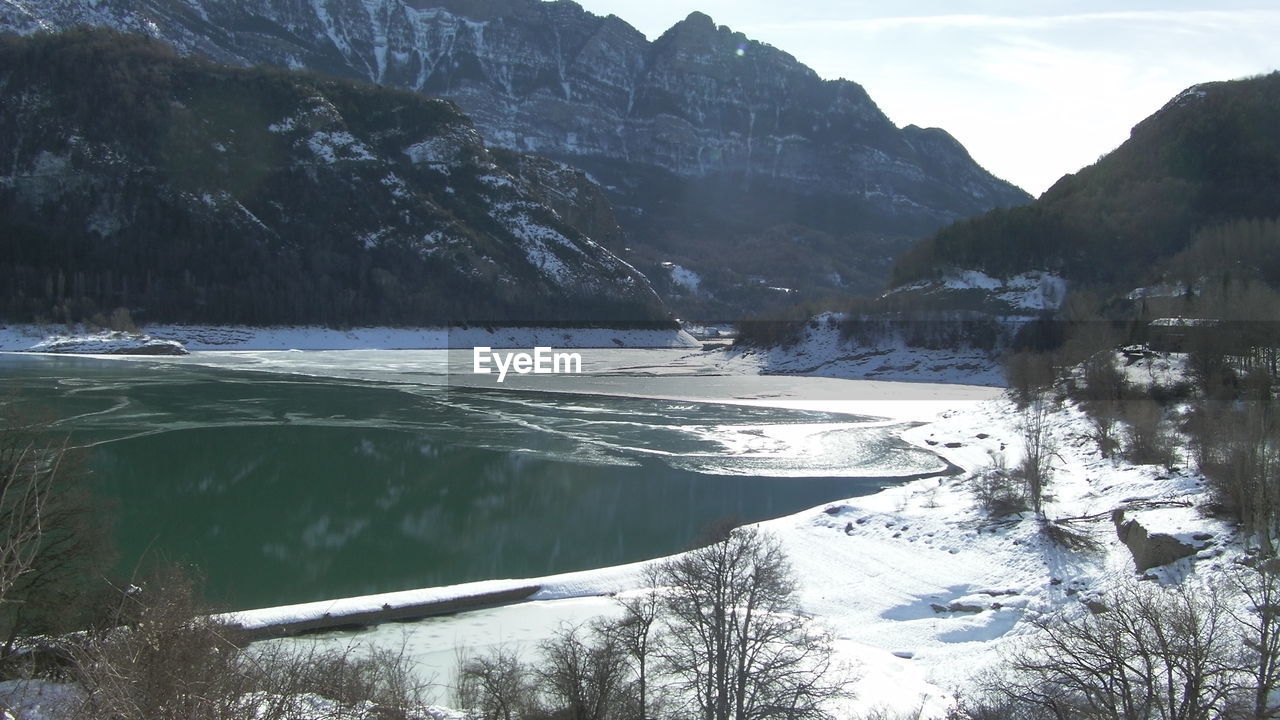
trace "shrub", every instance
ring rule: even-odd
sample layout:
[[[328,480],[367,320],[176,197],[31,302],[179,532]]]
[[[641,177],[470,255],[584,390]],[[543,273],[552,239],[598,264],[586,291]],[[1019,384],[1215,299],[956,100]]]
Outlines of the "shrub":
[[[120,720],[226,720],[244,715],[241,697],[253,688],[239,659],[239,650],[227,627],[196,612],[194,584],[183,570],[171,567],[146,584],[147,590],[133,588],[121,595],[115,623],[89,633],[73,649],[79,680],[87,693],[81,716],[87,718],[116,718]]]
[[[996,517],[1025,511],[1030,507],[1025,484],[1013,477],[1004,468],[996,468],[979,473],[972,478],[970,487],[977,503],[987,514]]]
[[[73,718],[127,720],[292,720],[305,717],[329,720],[400,720],[425,717],[422,685],[417,682],[405,655],[384,651],[361,655],[352,649],[296,651],[275,643],[245,650],[236,629],[201,611],[191,572],[173,565],[160,569],[151,580],[120,594],[111,622],[73,637],[69,650],[84,699]]]
[[[1153,464],[1171,467],[1177,463],[1177,454],[1174,444],[1174,437],[1165,424],[1161,407],[1156,402],[1139,400],[1128,403],[1123,413],[1126,423],[1126,440],[1125,457],[1131,462],[1138,464]]]

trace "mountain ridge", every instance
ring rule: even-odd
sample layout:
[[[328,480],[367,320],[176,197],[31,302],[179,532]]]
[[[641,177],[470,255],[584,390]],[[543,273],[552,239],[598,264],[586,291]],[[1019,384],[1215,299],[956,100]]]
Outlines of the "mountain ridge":
[[[753,41],[696,11],[651,42],[620,18],[595,16],[569,0],[438,1],[346,0],[257,4],[209,0],[122,0],[106,5],[57,0],[39,6],[14,0],[0,8],[0,25],[23,32],[85,23],[141,31],[166,40],[188,54],[203,54],[219,62],[300,67],[450,98],[471,116],[489,144],[545,156],[581,168],[599,179],[617,209],[634,261],[668,297],[691,311],[743,312],[781,300],[768,287],[802,288],[806,292],[876,290],[884,281],[892,255],[906,243],[958,218],[1030,199],[977,166],[958,143],[936,141],[929,130],[895,128],[858,84],[845,80],[825,80],[784,51]],[[661,262],[674,260],[706,276],[701,295],[686,297],[664,280]],[[752,256],[751,246],[778,244],[796,259],[795,269]],[[782,210],[764,218],[758,205],[769,198]],[[822,236],[823,254],[814,254],[805,237]]]

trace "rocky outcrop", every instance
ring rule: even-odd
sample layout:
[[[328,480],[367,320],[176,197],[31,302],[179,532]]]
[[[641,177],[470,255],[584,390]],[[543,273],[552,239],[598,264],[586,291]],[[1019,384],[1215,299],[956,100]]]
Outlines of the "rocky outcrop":
[[[1137,572],[1144,572],[1150,569],[1166,565],[1182,558],[1194,555],[1198,549],[1170,535],[1162,533],[1151,533],[1135,519],[1125,520],[1124,510],[1116,510],[1112,516],[1120,541],[1126,545],[1132,554]]]
[[[522,189],[553,210],[566,222],[612,252],[621,254],[624,250],[623,233],[611,204],[602,189],[583,172],[568,165],[542,157],[494,148],[491,153],[497,163],[519,181]]]

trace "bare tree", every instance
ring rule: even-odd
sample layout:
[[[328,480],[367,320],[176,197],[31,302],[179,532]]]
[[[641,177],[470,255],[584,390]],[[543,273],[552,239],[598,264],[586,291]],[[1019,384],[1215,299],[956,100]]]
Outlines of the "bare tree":
[[[1272,404],[1254,401],[1239,403],[1202,403],[1189,426],[1197,463],[1208,479],[1210,488],[1225,507],[1234,513],[1241,523],[1244,537],[1262,550],[1264,555],[1275,556],[1280,534],[1280,483],[1276,479],[1280,471],[1280,424],[1275,421],[1276,411]]]
[[[1024,407],[1036,397],[1042,395],[1054,382],[1056,374],[1050,354],[1025,351],[1007,354],[1004,360],[1006,378],[1013,397],[1020,407]]]
[[[623,716],[626,704],[625,691],[625,653],[616,634],[611,632],[607,624],[599,624],[589,630],[579,626],[564,627],[554,637],[540,645],[540,663],[535,673],[550,701],[557,710],[557,716],[570,720],[606,720]]]
[[[840,679],[833,679],[830,638],[795,611],[796,580],[778,540],[754,527],[733,529],[721,537],[666,564],[663,575],[666,585],[661,614],[664,630],[661,655],[675,690],[703,720],[749,720],[757,718],[828,718],[825,708],[829,700],[845,692]]]
[[[1083,388],[1074,394],[1089,417],[1093,437],[1103,457],[1110,457],[1119,447],[1117,427],[1120,416],[1120,407],[1125,398],[1127,382],[1123,373],[1116,365],[1115,353],[1111,344],[1101,345],[1104,350],[1093,353],[1081,365]]]
[[[662,606],[660,591],[662,569],[656,565],[647,565],[642,573],[645,587],[641,593],[617,599],[624,609],[624,616],[610,625],[609,631],[614,634],[634,677],[634,696],[639,717],[643,720],[653,716],[655,703],[650,692],[650,663],[657,640],[656,625]]]
[[[112,558],[110,536],[103,524],[103,512],[91,499],[80,456],[69,448],[65,437],[56,437],[49,423],[18,412],[12,402],[0,408],[0,631],[3,643],[0,655],[10,656],[21,636],[62,632],[83,624],[91,613],[94,596],[89,586]]]
[[[1245,651],[1244,673],[1251,679],[1250,717],[1255,720],[1280,717],[1280,703],[1275,699],[1280,688],[1280,560],[1266,559],[1258,562],[1256,568],[1244,568],[1234,579],[1244,603],[1244,609],[1229,605],[1229,612],[1243,630],[1243,644]]]
[[[1175,440],[1165,426],[1164,411],[1158,403],[1150,399],[1137,399],[1125,404],[1124,418],[1127,422],[1125,436],[1127,447],[1125,453],[1127,459],[1136,464],[1155,464],[1170,467],[1176,464]]]
[[[1110,403],[1096,402],[1090,404],[1088,408],[1088,417],[1090,425],[1091,436],[1097,445],[1102,458],[1110,458],[1120,447],[1120,441],[1118,429],[1120,417],[1119,403]]]
[[[1170,589],[1140,587],[1133,582],[1107,598],[1107,608],[1100,613],[1046,617],[1035,622],[1041,633],[1024,649],[1014,654],[1008,671],[985,685],[986,699],[970,706],[969,718],[991,717],[990,708],[1002,708],[1003,717],[1117,720],[1149,719],[1168,720],[1217,720],[1238,708],[1240,687],[1235,662],[1240,639],[1217,595],[1199,595],[1185,587]]]
[[[54,480],[59,472],[62,454],[57,447],[47,454],[32,442],[7,443],[0,451],[0,471],[4,472],[0,479],[0,603],[20,602],[14,596],[16,586],[23,577],[34,572],[46,526],[49,521],[47,508]]]
[[[480,720],[517,720],[537,709],[538,689],[533,679],[533,673],[512,648],[496,646],[483,655],[471,656],[460,650],[454,689],[454,700],[456,705],[469,711]]]
[[[1019,427],[1024,443],[1024,454],[1016,472],[1026,485],[1027,495],[1032,510],[1038,515],[1042,515],[1044,490],[1051,478],[1052,472],[1051,459],[1058,449],[1052,436],[1051,419],[1051,402],[1043,392],[1033,396],[1023,408]]]

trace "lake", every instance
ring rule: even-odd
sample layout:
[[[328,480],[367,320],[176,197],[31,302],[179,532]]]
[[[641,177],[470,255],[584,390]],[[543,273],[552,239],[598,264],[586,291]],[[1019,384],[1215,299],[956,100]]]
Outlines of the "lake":
[[[110,502],[123,573],[148,555],[195,562],[207,577],[210,597],[225,608],[246,608],[502,577],[531,577],[629,562],[679,551],[708,523],[730,516],[749,521],[776,517],[949,468],[938,457],[898,439],[904,423],[804,407],[802,388],[815,408],[853,391],[851,381],[735,375],[696,352],[681,350],[585,350],[582,376],[471,376],[469,351],[204,352],[189,357],[112,359],[0,354],[8,401],[51,414],[76,445],[87,447],[96,490]]]

